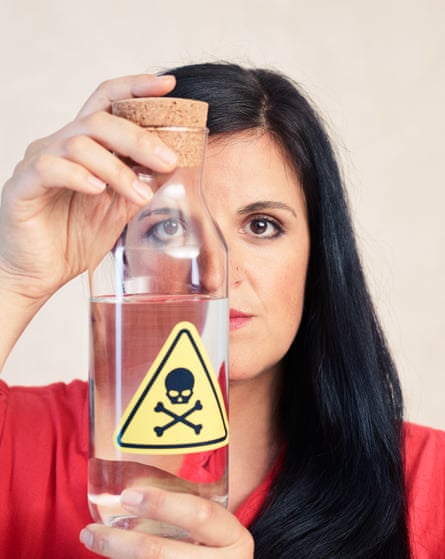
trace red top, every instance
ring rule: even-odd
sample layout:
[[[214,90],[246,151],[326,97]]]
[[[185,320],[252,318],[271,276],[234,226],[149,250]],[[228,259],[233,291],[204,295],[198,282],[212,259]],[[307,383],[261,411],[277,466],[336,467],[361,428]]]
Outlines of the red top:
[[[60,383],[44,387],[9,387],[0,380],[0,555],[5,558],[62,559],[84,559],[96,557],[79,543],[79,532],[91,519],[87,505],[88,405],[87,383],[75,381],[67,385]],[[445,432],[406,423],[406,483],[408,495],[409,528],[414,559],[429,559],[445,557]],[[237,510],[236,515],[245,526],[249,526],[258,512],[276,473],[276,464],[266,478]]]

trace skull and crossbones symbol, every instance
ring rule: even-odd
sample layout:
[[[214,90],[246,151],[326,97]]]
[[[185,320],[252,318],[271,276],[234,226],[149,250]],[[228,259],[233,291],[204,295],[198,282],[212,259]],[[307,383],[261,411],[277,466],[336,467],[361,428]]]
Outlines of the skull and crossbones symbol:
[[[192,372],[188,369],[180,367],[172,370],[166,377],[165,382],[166,394],[172,405],[180,405],[187,404],[193,395],[195,381]],[[198,435],[202,428],[202,424],[195,424],[187,419],[191,414],[204,408],[198,399],[192,408],[181,414],[166,408],[162,402],[158,402],[153,411],[159,413],[164,413],[173,419],[163,426],[155,426],[154,430],[157,436],[161,437],[165,431],[177,424],[181,423],[189,427]]]

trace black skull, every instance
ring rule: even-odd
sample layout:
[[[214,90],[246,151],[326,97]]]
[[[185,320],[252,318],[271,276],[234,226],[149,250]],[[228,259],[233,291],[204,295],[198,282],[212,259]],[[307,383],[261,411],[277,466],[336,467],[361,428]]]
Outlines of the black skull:
[[[168,374],[165,380],[165,384],[167,392],[167,396],[172,404],[181,404],[188,403],[193,393],[194,381],[194,377],[190,370],[183,368],[176,368]]]

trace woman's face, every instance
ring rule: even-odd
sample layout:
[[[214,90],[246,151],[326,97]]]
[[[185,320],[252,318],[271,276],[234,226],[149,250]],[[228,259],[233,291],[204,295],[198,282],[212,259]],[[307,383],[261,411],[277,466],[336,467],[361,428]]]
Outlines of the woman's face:
[[[205,195],[210,209],[226,240],[229,253],[230,354],[230,380],[251,379],[264,372],[271,372],[287,351],[298,330],[302,315],[306,274],[309,256],[310,243],[304,196],[300,182],[278,146],[266,133],[249,132],[212,137],[208,145],[204,174]]]

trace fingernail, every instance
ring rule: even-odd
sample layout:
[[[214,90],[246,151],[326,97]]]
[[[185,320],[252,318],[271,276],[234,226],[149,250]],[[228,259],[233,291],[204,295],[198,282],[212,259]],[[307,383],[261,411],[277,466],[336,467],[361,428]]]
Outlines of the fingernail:
[[[88,181],[93,188],[98,191],[103,191],[106,187],[106,183],[97,177],[93,175],[89,175],[88,177]]]
[[[84,528],[85,529],[82,529],[79,536],[80,542],[84,544],[88,548],[92,549],[94,542],[94,535],[88,530]]]
[[[133,188],[136,193],[145,201],[147,202],[151,200],[153,196],[153,193],[151,189],[143,182],[139,180],[135,180],[133,183]]]
[[[141,504],[144,498],[144,494],[140,492],[132,489],[128,489],[123,491],[121,495],[121,500],[122,504],[132,506],[136,506]]]
[[[158,78],[164,81],[170,81],[175,79],[175,76],[171,74],[165,74],[158,76]]]
[[[172,151],[168,148],[164,147],[158,147],[155,151],[157,156],[165,163],[170,166],[175,164],[177,160],[177,155]]]

